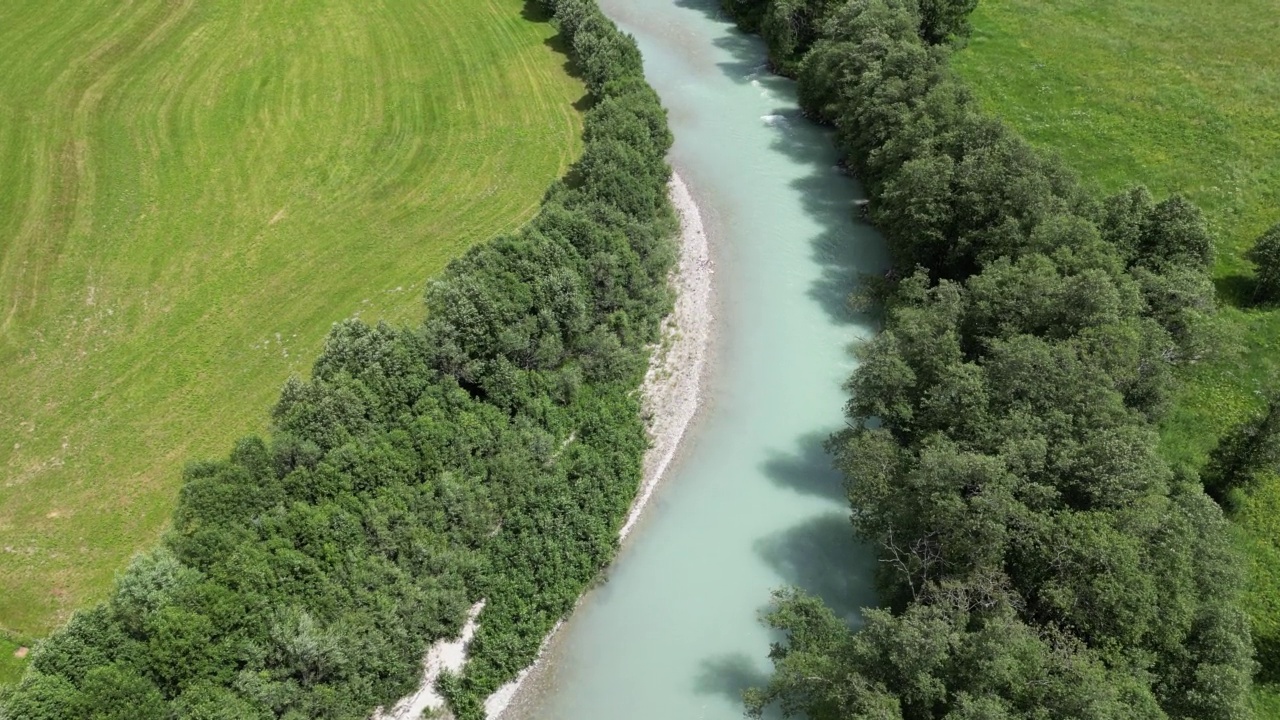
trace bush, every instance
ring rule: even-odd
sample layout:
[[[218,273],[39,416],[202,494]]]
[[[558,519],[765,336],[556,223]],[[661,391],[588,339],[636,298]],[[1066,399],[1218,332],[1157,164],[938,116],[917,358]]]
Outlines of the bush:
[[[1273,301],[1280,299],[1280,222],[1261,235],[1246,256],[1255,266],[1255,297],[1260,300]]]

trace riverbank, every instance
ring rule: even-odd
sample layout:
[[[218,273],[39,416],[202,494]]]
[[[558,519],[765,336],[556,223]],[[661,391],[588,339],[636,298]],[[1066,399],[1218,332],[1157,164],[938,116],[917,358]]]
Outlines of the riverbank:
[[[624,541],[637,524],[676,455],[681,443],[702,401],[702,381],[713,329],[712,299],[714,269],[701,213],[685,181],[674,172],[669,185],[669,198],[680,220],[679,259],[670,281],[677,294],[674,308],[662,324],[661,343],[654,349],[642,387],[644,416],[651,444],[644,457],[642,478],[637,494],[618,536]],[[434,686],[442,670],[458,672],[466,662],[466,647],[475,633],[483,600],[472,607],[460,636],[452,641],[438,641],[429,649],[425,659],[423,681],[416,692],[398,702],[389,712],[378,708],[371,720],[417,720],[426,711],[441,711],[445,701]],[[536,662],[487,698],[484,705],[487,717],[498,719],[517,697],[526,679],[539,662],[548,643],[563,624],[561,620],[544,640]]]
[[[714,268],[701,212],[687,185],[678,173],[673,173],[669,188],[670,200],[679,217],[681,230],[679,263],[671,281],[677,292],[675,306],[662,325],[662,344],[655,349],[642,387],[646,420],[652,444],[644,458],[642,483],[625,523],[618,534],[621,542],[631,533],[671,463],[702,401],[702,385],[713,329],[712,297]]]
[[[619,541],[624,541],[636,526],[671,464],[702,400],[702,382],[713,324],[712,297],[714,267],[710,257],[708,241],[700,210],[684,180],[674,171],[669,186],[669,197],[680,221],[679,261],[670,281],[677,293],[675,307],[662,324],[662,340],[653,352],[642,387],[644,412],[651,445],[644,455],[642,481],[626,520],[619,532]],[[562,619],[545,638],[534,663],[486,699],[485,712],[491,720],[501,717],[517,698],[525,682],[544,657],[547,646],[564,623]]]

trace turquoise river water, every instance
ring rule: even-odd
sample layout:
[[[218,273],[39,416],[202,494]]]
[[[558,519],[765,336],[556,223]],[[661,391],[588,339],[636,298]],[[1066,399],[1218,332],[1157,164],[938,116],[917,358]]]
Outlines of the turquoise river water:
[[[703,409],[640,524],[628,539],[605,583],[591,592],[558,635],[507,717],[534,720],[665,720],[742,718],[741,690],[767,679],[770,633],[758,620],[773,588],[793,583],[820,595],[854,621],[859,607],[874,603],[870,579],[874,560],[853,542],[840,482],[820,444],[842,422],[843,384],[854,364],[848,346],[871,328],[846,310],[845,300],[859,271],[876,272],[887,266],[882,241],[873,228],[856,220],[852,202],[863,195],[855,182],[839,171],[828,133],[801,118],[791,82],[768,74],[762,42],[736,31],[718,10],[718,0],[601,0],[603,10],[639,41],[649,79],[668,109],[676,142],[670,160],[697,197],[716,261],[717,332]]]

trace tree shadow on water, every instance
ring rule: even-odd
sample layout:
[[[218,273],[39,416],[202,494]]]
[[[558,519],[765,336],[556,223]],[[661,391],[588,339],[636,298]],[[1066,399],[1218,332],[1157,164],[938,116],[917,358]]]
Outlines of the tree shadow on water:
[[[798,587],[820,598],[853,629],[861,625],[861,608],[874,606],[877,602],[871,580],[875,569],[875,561],[870,552],[854,541],[850,524],[844,514],[834,511],[812,518],[798,526],[758,541],[755,550],[781,577],[785,584]],[[695,689],[699,694],[720,696],[741,707],[744,690],[754,687],[764,687],[770,679],[770,673],[749,655],[742,653],[734,653],[705,659],[695,681]],[[766,710],[764,717],[770,720],[781,718],[780,712],[774,707]],[[759,653],[763,657],[769,648],[762,646]],[[774,640],[782,641],[781,634],[775,634]]]
[[[780,123],[772,147],[809,171],[790,183],[799,195],[805,214],[820,227],[819,233],[809,239],[813,259],[820,267],[820,275],[809,290],[809,296],[820,304],[834,322],[862,327],[868,334],[873,328],[876,320],[873,314],[854,311],[849,302],[850,295],[858,289],[862,276],[883,274],[890,266],[886,245],[876,229],[860,217],[859,203],[865,201],[866,195],[859,182],[837,166],[838,160],[831,132],[803,118],[797,110],[792,109],[786,122]]]
[[[742,653],[735,653],[704,660],[701,670],[695,680],[695,691],[700,694],[721,696],[740,706],[742,703],[744,691],[752,687],[762,687],[768,683],[770,676],[764,671],[748,656]],[[780,714],[771,709],[763,716],[768,719],[781,718]],[[761,648],[762,656],[768,648]]]
[[[861,623],[861,608],[875,606],[877,602],[873,580],[877,562],[870,550],[855,541],[847,512],[832,511],[812,518],[794,527],[757,541],[755,549],[762,559],[782,577],[785,583],[799,588],[821,599],[840,617],[854,627]]]
[[[861,219],[858,204],[866,199],[866,194],[857,181],[836,167],[838,159],[831,132],[804,117],[797,106],[794,81],[774,75],[768,69],[766,48],[759,38],[731,27],[713,43],[728,53],[732,59],[718,64],[725,74],[739,84],[753,83],[759,86],[762,93],[773,93],[783,104],[771,111],[772,124],[777,132],[773,148],[811,172],[793,182],[793,187],[800,193],[806,214],[823,229],[809,240],[814,258],[821,266],[821,276],[809,290],[810,297],[819,302],[832,319],[843,324],[859,325],[870,331],[876,319],[873,315],[855,312],[850,306],[849,295],[857,289],[861,276],[882,274],[890,267],[883,239],[873,227]],[[677,6],[698,11],[715,20],[730,23],[718,0],[674,0]]]
[[[762,468],[765,475],[774,483],[802,494],[828,498],[842,505],[847,501],[841,476],[833,466],[831,457],[824,447],[827,436],[820,433],[811,433],[799,439],[799,447],[795,453],[771,453]]]
[[[675,0],[673,4],[679,7],[698,11],[712,19],[727,22],[733,22],[723,8],[721,0]]]
[[[756,81],[762,88],[788,82],[784,79],[777,77],[770,72],[762,40],[730,26],[725,34],[712,40],[712,44],[718,48],[727,51],[732,59],[715,63],[717,67],[730,79],[741,86]]]
[[[675,0],[674,4],[679,7],[696,11],[705,16],[726,26],[725,33],[712,41],[713,45],[728,52],[732,59],[726,62],[716,63],[726,76],[739,84],[745,84],[755,80],[766,83],[788,82],[769,73],[766,46],[760,38],[739,30],[721,6],[720,0]]]

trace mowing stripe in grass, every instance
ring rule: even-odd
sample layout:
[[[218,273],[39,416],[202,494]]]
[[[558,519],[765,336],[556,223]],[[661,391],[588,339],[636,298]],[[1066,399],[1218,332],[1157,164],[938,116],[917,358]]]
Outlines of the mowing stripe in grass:
[[[28,635],[47,631],[74,609],[101,596],[130,554],[153,543],[169,516],[184,461],[224,453],[236,436],[263,428],[282,380],[307,368],[331,323],[352,315],[401,321],[417,318],[424,280],[468,245],[521,225],[579,150],[580,117],[573,104],[584,92],[550,44],[552,28],[523,18],[520,0],[445,2],[303,0],[109,3],[104,0],[15,1],[0,7],[0,47],[21,49],[0,54],[0,589],[0,626]]]

